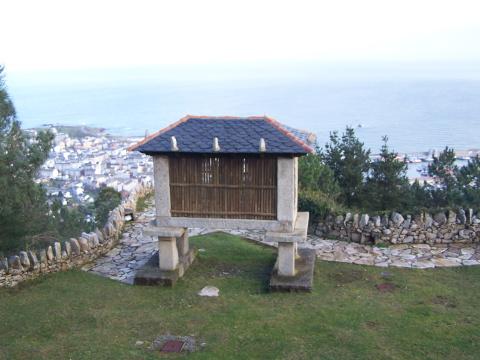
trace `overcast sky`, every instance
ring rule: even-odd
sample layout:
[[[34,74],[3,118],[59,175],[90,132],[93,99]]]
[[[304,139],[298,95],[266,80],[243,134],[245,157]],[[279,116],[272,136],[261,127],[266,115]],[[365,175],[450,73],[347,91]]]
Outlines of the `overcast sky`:
[[[182,64],[304,60],[333,61],[480,61],[480,1],[456,0],[449,1],[435,0],[336,0],[326,1],[234,0],[184,0],[150,1],[92,0],[71,1],[65,0],[0,0],[0,61],[10,70],[89,68],[138,66],[157,64]]]

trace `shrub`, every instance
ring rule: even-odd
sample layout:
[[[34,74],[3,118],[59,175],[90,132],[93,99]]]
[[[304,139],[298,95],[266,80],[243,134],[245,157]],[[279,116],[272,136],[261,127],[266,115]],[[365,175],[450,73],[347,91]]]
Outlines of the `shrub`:
[[[310,221],[317,221],[324,218],[328,215],[333,214],[337,214],[341,213],[346,210],[340,205],[331,197],[329,195],[319,191],[309,190],[302,190],[299,192],[298,203],[299,211],[308,211],[310,214]]]
[[[109,187],[104,187],[106,188],[101,189],[95,201],[96,220],[97,226],[101,227],[105,224],[108,218],[109,212],[119,205],[121,202],[121,194],[114,189]]]

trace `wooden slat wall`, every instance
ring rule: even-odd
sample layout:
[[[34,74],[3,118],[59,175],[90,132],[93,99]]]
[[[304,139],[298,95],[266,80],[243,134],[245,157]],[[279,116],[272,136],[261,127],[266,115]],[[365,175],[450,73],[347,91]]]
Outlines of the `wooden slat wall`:
[[[169,158],[170,177],[171,207],[172,216],[181,217],[204,217],[272,220],[276,219],[277,207],[277,158],[259,157],[230,157],[178,156]]]

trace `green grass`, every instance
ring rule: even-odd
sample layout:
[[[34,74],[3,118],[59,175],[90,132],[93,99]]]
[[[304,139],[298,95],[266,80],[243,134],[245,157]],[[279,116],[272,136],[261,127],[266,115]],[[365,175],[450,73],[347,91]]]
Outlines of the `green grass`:
[[[193,335],[207,343],[204,349],[189,356],[193,359],[477,359],[480,353],[480,267],[428,270],[386,269],[317,261],[314,291],[310,294],[267,293],[266,286],[275,255],[272,250],[229,235],[215,234],[190,239],[194,246],[205,249],[175,288],[129,286],[85,272],[75,271],[54,274],[26,283],[14,289],[0,289],[0,359],[156,359],[166,356],[135,345],[136,340],[149,341],[162,334]],[[201,298],[196,293],[205,285],[217,286],[220,290],[220,298]],[[380,293],[374,286],[385,281],[393,282],[397,287],[392,293]],[[385,280],[381,271],[388,271],[391,275]]]

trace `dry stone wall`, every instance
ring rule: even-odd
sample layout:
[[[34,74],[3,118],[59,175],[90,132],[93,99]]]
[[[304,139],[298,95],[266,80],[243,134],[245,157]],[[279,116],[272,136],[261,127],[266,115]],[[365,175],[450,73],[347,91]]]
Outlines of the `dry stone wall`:
[[[61,242],[54,242],[53,245],[41,250],[34,250],[22,251],[7,258],[0,258],[0,287],[12,287],[25,280],[32,279],[44,274],[60,271],[64,271],[72,268],[81,266],[96,259],[98,257],[104,254],[117,244],[125,222],[125,210],[130,209],[134,210],[136,206],[138,199],[152,191],[152,184],[148,182],[139,182],[135,189],[131,192],[128,198],[123,201],[120,205],[110,212],[108,220],[102,229],[97,229],[93,232],[89,233],[83,233],[77,238],[73,238],[67,241]]]
[[[404,216],[394,211],[390,216],[371,216],[367,214],[355,214],[349,213],[335,217],[330,217],[316,224],[310,230],[318,236],[364,244],[407,244],[411,243],[426,244],[471,243],[480,241],[480,216],[471,209],[465,210],[461,209],[457,211],[440,212],[433,214],[426,212],[413,217],[409,215]]]

